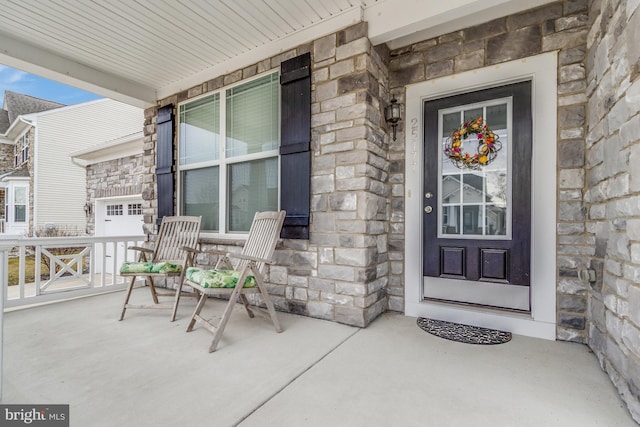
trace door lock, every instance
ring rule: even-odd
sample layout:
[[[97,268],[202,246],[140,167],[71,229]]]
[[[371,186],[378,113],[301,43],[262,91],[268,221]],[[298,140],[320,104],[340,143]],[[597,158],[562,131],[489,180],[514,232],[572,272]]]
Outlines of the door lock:
[[[432,207],[430,206],[426,206],[424,209],[424,211],[428,214],[430,214],[432,211]]]
[[[433,196],[434,195],[430,192],[428,192],[425,194],[425,198],[428,199],[432,198]]]

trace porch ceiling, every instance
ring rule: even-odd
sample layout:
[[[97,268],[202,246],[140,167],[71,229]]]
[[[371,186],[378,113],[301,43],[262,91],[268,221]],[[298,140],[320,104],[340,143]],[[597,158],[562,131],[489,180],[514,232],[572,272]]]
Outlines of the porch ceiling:
[[[3,0],[0,15],[0,63],[144,108],[155,101],[224,73],[230,72],[363,20],[369,22],[369,37],[375,43],[389,43],[391,47],[397,47],[423,37],[441,34],[507,14],[535,7],[552,0],[450,0],[446,2],[420,0],[190,0],[168,1],[140,0],[110,0],[99,2],[75,0],[44,1],[36,0]]]

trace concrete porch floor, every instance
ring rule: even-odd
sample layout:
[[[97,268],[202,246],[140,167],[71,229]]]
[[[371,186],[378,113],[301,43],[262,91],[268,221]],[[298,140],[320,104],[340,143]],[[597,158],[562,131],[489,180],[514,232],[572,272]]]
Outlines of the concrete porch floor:
[[[237,306],[216,353],[207,353],[212,336],[202,328],[184,333],[195,300],[182,300],[177,321],[170,323],[168,311],[129,310],[124,321],[117,321],[124,293],[117,292],[6,313],[4,328],[4,375],[2,404],[70,404],[70,426],[338,426],[637,426],[587,346],[515,336],[510,343],[494,346],[479,346],[456,343],[431,336],[417,327],[416,319],[387,313],[365,329],[278,312],[285,331],[277,335],[271,324],[261,318],[251,319]],[[223,302],[210,300],[204,310],[211,316],[222,311]],[[148,299],[146,288],[133,291],[136,299]]]

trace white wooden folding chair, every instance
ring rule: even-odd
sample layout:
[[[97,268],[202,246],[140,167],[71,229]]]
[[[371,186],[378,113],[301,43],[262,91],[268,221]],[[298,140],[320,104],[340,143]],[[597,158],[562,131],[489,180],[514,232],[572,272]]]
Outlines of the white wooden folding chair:
[[[255,214],[246,242],[241,253],[227,253],[216,251],[204,251],[208,253],[216,253],[220,256],[214,270],[205,270],[193,267],[188,269],[185,278],[185,283],[198,291],[201,295],[186,332],[191,332],[197,322],[215,335],[209,348],[209,352],[215,351],[238,299],[241,300],[250,318],[257,314],[272,321],[277,333],[282,332],[273,304],[264,284],[263,273],[264,265],[272,262],[272,257],[281,231],[285,216],[285,211],[277,212],[259,212]],[[230,295],[221,319],[217,325],[211,323],[200,315],[209,295]],[[267,309],[250,305],[245,295],[249,293],[260,293]],[[233,265],[232,259],[237,260]]]
[[[200,228],[201,224],[201,217],[185,216],[165,216],[162,221],[154,249],[135,246],[128,249],[140,251],[138,262],[124,262],[119,275],[131,277],[128,287],[120,318],[119,320],[123,320],[127,309],[172,309],[171,316],[171,322],[175,319],[180,298],[183,294],[182,289],[186,269],[193,264],[194,257],[197,253]],[[128,304],[136,279],[144,276],[151,293],[153,304]],[[161,278],[166,279],[171,277],[177,278],[178,289],[173,293],[166,292],[160,293],[155,289],[154,278]],[[174,296],[174,303],[160,303],[157,296]],[[194,293],[189,296],[196,296]]]

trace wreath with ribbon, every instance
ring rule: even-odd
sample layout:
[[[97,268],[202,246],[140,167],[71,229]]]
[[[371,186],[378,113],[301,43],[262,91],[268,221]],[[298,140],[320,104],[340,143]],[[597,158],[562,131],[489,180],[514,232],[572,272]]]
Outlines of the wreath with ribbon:
[[[491,163],[496,157],[498,152],[502,147],[499,136],[492,131],[481,116],[477,119],[465,122],[458,128],[452,131],[451,136],[446,140],[444,151],[446,156],[459,168],[478,169]],[[463,143],[472,143],[474,140],[478,142],[475,153],[463,150]]]

